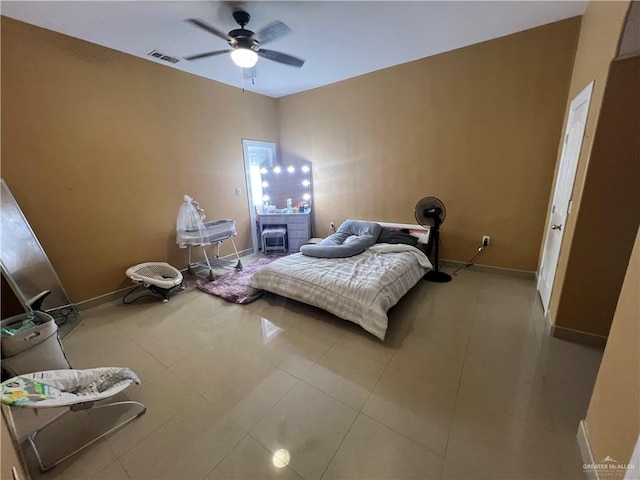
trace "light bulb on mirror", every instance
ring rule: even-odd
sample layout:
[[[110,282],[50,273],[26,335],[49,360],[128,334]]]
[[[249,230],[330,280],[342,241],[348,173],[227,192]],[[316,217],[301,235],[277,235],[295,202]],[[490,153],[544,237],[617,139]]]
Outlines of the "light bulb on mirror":
[[[289,173],[293,173],[295,172],[295,168],[293,166],[289,166],[287,169],[287,170]]]
[[[274,167],[273,172],[277,174],[281,172],[281,168],[277,166],[278,167]]]

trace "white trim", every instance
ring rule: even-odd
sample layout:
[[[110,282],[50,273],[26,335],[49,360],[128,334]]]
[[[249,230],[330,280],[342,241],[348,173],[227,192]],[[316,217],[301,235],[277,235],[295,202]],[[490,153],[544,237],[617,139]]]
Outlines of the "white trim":
[[[422,225],[414,224],[395,223],[375,221],[376,220],[366,220],[350,219],[354,221],[365,222],[377,223],[382,226],[385,227],[401,229],[418,230],[428,232],[430,231],[430,227],[426,227]]]
[[[629,462],[629,466],[634,467],[627,469],[625,475],[624,480],[636,480],[638,477],[638,471],[640,471],[640,435],[639,433],[632,456]]]
[[[259,245],[257,232],[256,213],[251,191],[250,155],[249,150],[253,148],[260,148],[271,151],[273,156],[272,161],[273,165],[278,164],[278,153],[277,144],[273,142],[247,139],[243,137],[242,142],[243,159],[245,172],[245,182],[246,196],[249,207],[249,214],[250,220],[252,253],[257,253],[259,250]]]
[[[579,446],[583,464],[593,465],[596,464],[590,444],[587,428],[584,420],[581,419],[577,433],[577,441]],[[600,480],[597,469],[584,469],[588,480]]]
[[[428,244],[429,240],[430,231],[430,227],[426,227],[422,225],[412,224],[395,223],[383,222],[368,220],[363,220],[349,219],[354,221],[378,223],[380,226],[385,227],[397,229],[405,229],[409,230],[419,238],[418,243],[424,244]]]
[[[539,275],[536,287],[539,292],[545,313],[548,311],[555,284],[555,279],[569,215],[569,209],[580,157],[583,150],[586,126],[589,119],[589,112],[592,93],[595,81],[591,81],[570,103],[569,110],[563,130],[564,137],[561,141],[561,153],[555,178],[551,200],[551,210],[545,222],[544,240],[542,246],[542,253],[538,269]],[[554,221],[560,225],[553,225]],[[564,224],[565,230],[561,230]]]

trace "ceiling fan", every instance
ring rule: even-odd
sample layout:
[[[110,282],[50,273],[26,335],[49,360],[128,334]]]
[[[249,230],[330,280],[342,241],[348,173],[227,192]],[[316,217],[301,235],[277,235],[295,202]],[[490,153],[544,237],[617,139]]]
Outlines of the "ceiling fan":
[[[242,68],[253,68],[260,57],[297,68],[303,67],[305,60],[281,52],[260,48],[265,44],[275,40],[291,32],[290,28],[285,24],[279,21],[274,22],[255,33],[245,28],[251,17],[246,11],[239,10],[232,13],[240,28],[231,30],[227,35],[202,20],[193,18],[185,20],[192,24],[228,42],[230,49],[218,50],[185,57],[186,60],[196,60],[226,53],[230,53],[234,63]]]

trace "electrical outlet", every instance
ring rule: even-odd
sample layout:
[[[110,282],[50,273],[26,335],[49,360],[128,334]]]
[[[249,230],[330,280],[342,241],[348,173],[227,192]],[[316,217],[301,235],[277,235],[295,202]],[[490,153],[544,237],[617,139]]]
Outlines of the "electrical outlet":
[[[330,222],[330,228],[331,230],[335,230],[335,226],[334,222]]]
[[[486,247],[487,246],[490,244],[490,236],[485,235],[482,239],[482,245]]]

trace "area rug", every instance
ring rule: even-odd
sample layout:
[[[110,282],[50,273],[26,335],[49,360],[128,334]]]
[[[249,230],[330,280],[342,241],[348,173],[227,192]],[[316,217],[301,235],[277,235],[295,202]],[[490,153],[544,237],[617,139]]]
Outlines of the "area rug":
[[[205,292],[222,298],[230,302],[240,304],[247,304],[257,299],[262,295],[263,291],[254,292],[254,294],[250,294],[248,284],[250,278],[258,269],[284,256],[285,255],[272,255],[272,256],[261,258],[244,266],[242,270],[233,270],[218,277],[212,281],[204,280],[198,280],[196,284],[197,288]]]

